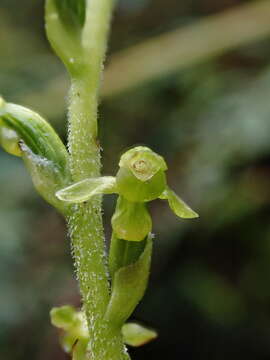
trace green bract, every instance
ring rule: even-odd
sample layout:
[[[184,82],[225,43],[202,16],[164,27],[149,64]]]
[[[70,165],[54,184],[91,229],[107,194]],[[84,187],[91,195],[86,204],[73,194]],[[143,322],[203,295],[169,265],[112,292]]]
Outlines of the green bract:
[[[49,123],[45,120],[37,113],[24,107],[10,103],[7,103],[0,97],[0,144],[4,150],[13,155],[21,157],[25,163],[30,173],[36,189],[48,202],[57,208],[62,212],[65,211],[66,206],[55,196],[55,192],[64,186],[68,185],[70,181],[67,150],[59,137]]]
[[[56,7],[59,12],[60,17],[67,27],[81,27],[84,25],[85,21],[86,4],[86,0],[55,0]]]
[[[46,0],[46,32],[51,45],[57,54],[63,62],[68,70],[72,75],[76,74],[84,69],[85,65],[84,56],[84,50],[82,44],[82,38],[83,26],[85,22],[86,10],[86,0]]]
[[[149,277],[152,252],[152,247],[153,239],[151,235],[149,235],[145,242],[144,246],[141,251],[137,255],[137,259],[133,260],[115,271],[113,275],[112,288],[112,292],[105,316],[105,318],[115,326],[121,327],[133,312],[145,293]],[[124,254],[120,252],[118,257],[123,257]]]

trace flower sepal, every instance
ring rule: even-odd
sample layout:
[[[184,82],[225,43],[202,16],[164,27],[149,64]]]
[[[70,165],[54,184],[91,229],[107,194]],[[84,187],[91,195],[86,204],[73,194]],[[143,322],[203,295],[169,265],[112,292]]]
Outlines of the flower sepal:
[[[164,192],[158,197],[163,200],[168,200],[169,205],[172,211],[179,217],[185,219],[192,219],[197,218],[200,216],[186,204],[173,190],[168,187],[164,190]]]

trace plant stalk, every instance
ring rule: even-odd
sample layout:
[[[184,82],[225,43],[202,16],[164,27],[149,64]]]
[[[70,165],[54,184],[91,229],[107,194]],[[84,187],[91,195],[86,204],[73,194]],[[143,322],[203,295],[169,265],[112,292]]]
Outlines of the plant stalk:
[[[101,209],[101,199],[98,195],[86,203],[75,205],[70,210],[68,221],[76,270],[83,302],[84,309],[86,313],[90,336],[89,352],[88,358],[92,360],[122,360],[130,358],[125,352],[120,329],[115,329],[103,319],[109,300],[109,285],[105,254],[105,248]],[[95,177],[99,175],[101,166],[100,159],[100,151],[97,139],[97,118],[98,98],[103,62],[106,50],[108,33],[113,7],[113,0],[88,0],[87,5],[86,23],[82,35],[82,42],[84,50],[85,70],[71,79],[69,115],[69,137],[68,142],[70,154],[70,164],[73,181],[79,181],[89,177]]]

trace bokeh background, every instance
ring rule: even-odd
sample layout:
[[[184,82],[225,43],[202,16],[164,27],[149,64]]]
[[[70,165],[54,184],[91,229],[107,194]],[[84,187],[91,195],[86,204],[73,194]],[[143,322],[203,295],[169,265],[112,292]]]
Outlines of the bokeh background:
[[[157,201],[151,204],[156,237],[150,286],[144,299],[134,314],[134,318],[159,330],[159,340],[138,349],[131,349],[132,360],[154,359],[223,360],[240,358],[262,360],[270,359],[270,103],[270,1],[224,0],[121,0],[115,13],[100,107],[100,138],[103,149],[103,174],[114,174],[120,154],[133,144],[145,144],[166,157],[169,166],[168,175],[170,184],[200,215],[200,219],[193,221],[181,221],[172,214],[165,203]],[[49,311],[52,306],[66,304],[81,305],[74,275],[69,243],[63,219],[34,192],[31,181],[20,160],[0,150],[0,358],[7,360],[68,360],[58,344],[57,331],[50,325]],[[53,54],[45,38],[42,0],[0,0],[0,92],[7,100],[31,107],[46,116],[66,140],[66,109],[68,80],[63,66]],[[115,198],[107,196],[104,202],[106,235],[110,234],[109,220],[113,210]],[[162,56],[172,54],[164,62]],[[163,33],[169,40],[162,42]],[[262,3],[264,8],[257,12]]]

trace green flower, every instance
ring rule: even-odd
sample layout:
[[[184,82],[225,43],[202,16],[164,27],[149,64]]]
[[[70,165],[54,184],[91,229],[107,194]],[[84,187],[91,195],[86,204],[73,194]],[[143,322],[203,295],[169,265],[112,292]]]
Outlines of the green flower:
[[[50,312],[51,323],[57,328],[61,330],[60,337],[60,342],[62,347],[65,352],[72,354],[72,360],[85,360],[89,342],[90,340],[89,332],[87,326],[86,317],[83,311],[76,310],[73,306],[67,305],[53,308]],[[158,335],[156,331],[134,322],[127,322],[122,327],[123,342],[130,346],[137,347],[141,346],[157,338]]]
[[[59,199],[66,202],[77,203],[88,201],[93,195],[115,193],[119,195],[115,212],[112,218],[112,226],[117,238],[132,241],[142,241],[148,234],[151,231],[152,225],[150,216],[146,207],[147,202],[157,199],[162,199],[167,200],[171,209],[178,217],[186,219],[198,218],[198,214],[191,209],[188,205],[167,186],[165,171],[168,169],[165,161],[162,157],[146,147],[139,146],[129,150],[121,156],[119,164],[119,170],[115,177],[107,176],[96,178],[91,178],[83,180],[57,192],[56,195]]]

